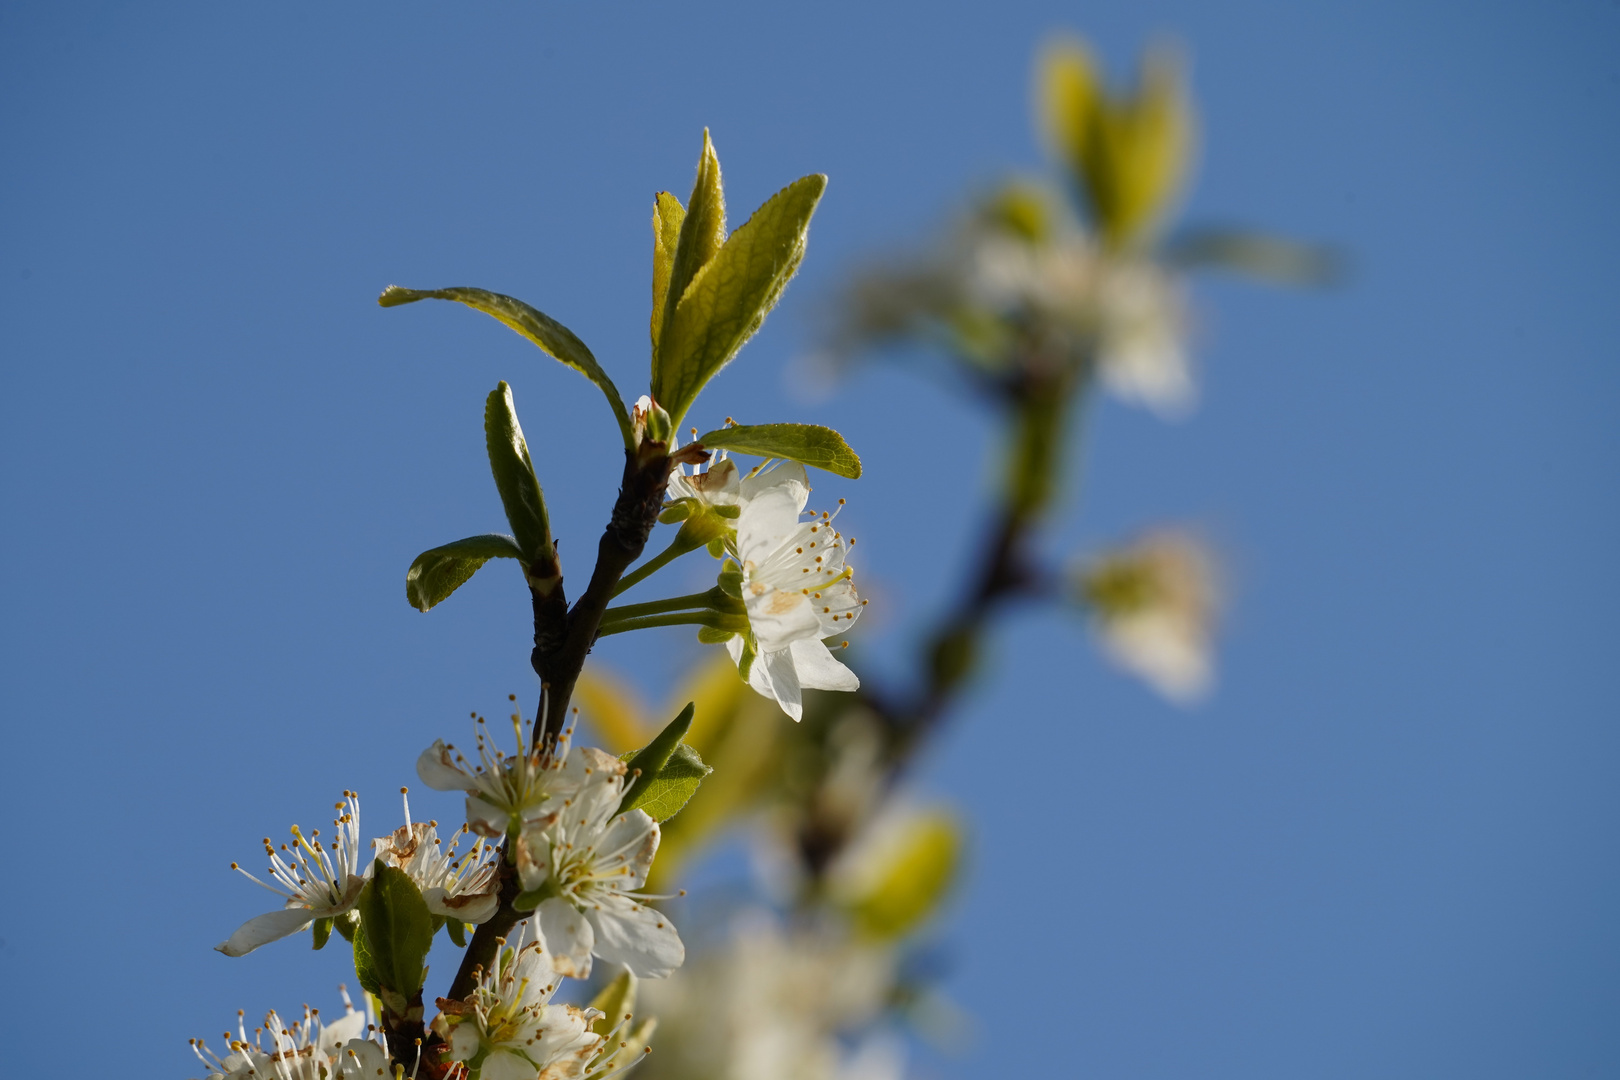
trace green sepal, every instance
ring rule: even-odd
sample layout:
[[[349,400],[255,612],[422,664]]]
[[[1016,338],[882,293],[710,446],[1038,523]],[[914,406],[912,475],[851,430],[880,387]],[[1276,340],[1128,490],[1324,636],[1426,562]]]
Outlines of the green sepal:
[[[455,301],[490,315],[531,341],[548,354],[583,374],[601,389],[613,411],[626,447],[634,449],[633,430],[629,414],[614,384],[591,352],[580,339],[564,326],[525,303],[508,296],[476,288],[455,287],[433,290],[413,290],[390,285],[379,297],[378,302],[382,307],[393,307],[429,298]]]
[[[717,577],[717,587],[728,596],[738,600],[742,599],[743,573],[736,563],[728,560],[723,565]]]
[[[826,176],[816,174],[798,179],[771,198],[698,270],[682,293],[676,293],[688,227],[693,223],[693,211],[688,212],[669,296],[680,298],[666,307],[665,326],[654,354],[651,393],[678,425],[702,389],[759,328],[802,261],[809,221],[826,186]]]
[[[697,636],[700,643],[707,644],[724,644],[736,635],[734,631],[705,625],[698,628]]]
[[[632,781],[619,806],[618,814],[640,808],[656,821],[666,821],[682,809],[712,768],[705,764],[695,750],[680,741],[690,728],[695,712],[695,703],[689,703],[678,716],[650,743],[640,751],[624,756]]]
[[[317,951],[323,948],[329,939],[333,929],[333,918],[328,917],[315,920],[312,928],[312,948]]]
[[[710,507],[691,513],[683,523],[675,541],[676,545],[688,552],[718,541],[722,543],[735,532],[735,526],[724,516],[716,512],[719,508]]]
[[[743,646],[738,661],[738,674],[744,682],[749,681],[752,666],[758,656],[757,641],[752,632],[750,631],[743,634]]]
[[[459,919],[446,919],[445,928],[448,936],[454,945],[459,948],[467,948],[466,924]]]
[[[659,514],[658,521],[663,524],[671,524],[685,521],[694,511],[696,500],[687,498],[674,501],[664,508]]]
[[[740,518],[741,506],[737,505],[716,505],[711,508],[713,513],[722,518],[733,520]]]
[[[491,470],[517,544],[527,563],[549,565],[555,561],[547,507],[517,415],[509,385],[502,380],[486,399],[485,418],[486,444]]]
[[[718,538],[711,541],[706,545],[708,553],[715,558],[722,558],[726,553],[725,545],[723,540]]]
[[[350,911],[333,918],[334,927],[341,937],[350,942],[354,941],[359,923],[359,916],[357,912],[351,909]]]
[[[860,459],[836,430],[820,425],[782,423],[759,425],[735,425],[700,435],[696,441],[706,448],[730,450],[762,457],[793,460],[851,479],[860,478],[862,471]]]
[[[425,976],[424,963],[433,939],[433,918],[418,887],[405,872],[375,859],[372,877],[362,890],[357,906],[361,914],[361,927],[355,941],[365,940],[364,950],[379,989],[375,991],[392,1010],[399,1000],[410,998],[422,988]],[[357,974],[359,949],[357,944]]]
[[[524,560],[523,552],[514,538],[503,534],[486,534],[459,540],[424,552],[416,557],[407,573],[407,599],[417,610],[425,612],[446,599],[491,558],[510,558]]]

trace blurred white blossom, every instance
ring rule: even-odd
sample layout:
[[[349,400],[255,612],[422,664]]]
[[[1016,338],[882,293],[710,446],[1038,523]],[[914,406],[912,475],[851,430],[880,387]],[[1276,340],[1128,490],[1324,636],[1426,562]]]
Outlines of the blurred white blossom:
[[[1213,633],[1219,603],[1214,558],[1203,542],[1184,532],[1165,530],[1150,534],[1081,568],[1078,586],[1104,650],[1118,665],[1143,678],[1170,699],[1187,704],[1205,695],[1213,682]]]

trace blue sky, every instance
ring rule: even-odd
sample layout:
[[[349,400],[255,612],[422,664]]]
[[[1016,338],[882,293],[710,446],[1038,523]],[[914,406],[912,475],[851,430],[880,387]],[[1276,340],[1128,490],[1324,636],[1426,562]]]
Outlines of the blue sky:
[[[592,389],[503,329],[458,308],[378,310],[382,285],[478,284],[526,298],[572,326],[632,394],[645,372],[651,194],[688,187],[702,128],[712,128],[738,216],[799,174],[831,175],[804,268],[782,307],[703,403],[741,418],[830,423],[863,453],[869,476],[840,486],[866,578],[893,599],[882,628],[898,650],[967,549],[992,450],[975,411],[891,369],[868,372],[819,399],[791,375],[839,281],[871,253],[924,236],[971,187],[1041,165],[1026,113],[1029,58],[1047,30],[1090,35],[1118,73],[1155,34],[1173,34],[1191,51],[1204,140],[1188,220],[1246,223],[1343,246],[1355,271],[1340,289],[1297,295],[1223,280],[1198,287],[1204,407],[1177,426],[1103,402],[1052,552],[1090,547],[1164,519],[1204,522],[1233,558],[1236,587],[1215,699],[1180,713],[1105,668],[1067,617],[1039,612],[1008,627],[996,676],[979,687],[927,764],[925,784],[964,802],[975,826],[975,874],[941,929],[954,998],[980,1021],[965,1054],[926,1062],[936,1074],[1156,1077],[1598,1076],[1620,1069],[1617,604],[1616,273],[1620,6],[1561,0],[1544,4],[1045,3],[643,7],[354,5],[278,10],[240,6],[0,5],[0,553],[10,569],[0,679],[10,770],[0,796],[19,864],[0,904],[0,996],[19,1033],[6,1057],[18,1073],[189,1075],[185,1036],[222,1029],[236,1010],[329,1003],[342,957],[289,945],[232,963],[210,951],[263,897],[225,867],[353,786],[382,825],[420,747],[529,687],[526,608],[513,573],[487,572],[429,617],[406,606],[401,577],[419,549],[501,524],[478,429],[483,394],[509,379],[532,443],[557,448],[542,469],[565,557],[589,552],[618,478],[614,431]],[[649,660],[615,640],[598,653],[620,669]],[[696,655],[682,634],[654,666]]]

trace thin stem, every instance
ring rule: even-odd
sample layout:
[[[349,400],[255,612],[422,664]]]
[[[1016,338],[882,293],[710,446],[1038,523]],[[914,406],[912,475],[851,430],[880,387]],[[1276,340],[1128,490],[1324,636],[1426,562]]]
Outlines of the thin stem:
[[[715,599],[712,589],[704,592],[638,604],[621,605],[607,609],[601,620],[604,627],[608,624],[630,618],[634,618],[693,608],[713,607]]]
[[[622,577],[612,593],[614,597],[618,596],[679,557],[697,548],[683,543],[678,533],[676,538],[665,550]]]
[[[698,611],[686,611],[652,615],[636,618],[629,618],[602,624],[599,635],[604,636],[642,629],[682,625],[700,625],[720,629],[732,629],[731,624],[739,617],[710,609],[705,609]]]

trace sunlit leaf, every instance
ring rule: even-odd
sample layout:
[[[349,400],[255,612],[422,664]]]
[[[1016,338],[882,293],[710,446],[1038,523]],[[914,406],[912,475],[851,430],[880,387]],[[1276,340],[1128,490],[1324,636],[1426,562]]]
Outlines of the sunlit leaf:
[[[486,444],[491,470],[517,544],[528,563],[548,563],[554,558],[546,502],[534,469],[527,443],[517,417],[510,387],[502,380],[486,399],[485,420]]]
[[[415,290],[389,285],[377,300],[382,307],[393,307],[425,299],[438,299],[455,301],[490,315],[528,339],[550,355],[583,374],[601,389],[613,411],[626,446],[632,446],[634,437],[630,417],[615,385],[586,345],[566,327],[526,303],[505,295],[471,287],[453,287],[431,290]]]
[[[686,214],[684,208],[675,196],[666,191],[656,195],[653,219],[654,243],[654,267],[650,327],[652,346],[655,353],[663,327],[674,260],[681,230]]]
[[[418,887],[405,872],[376,860],[373,875],[362,890],[357,906],[361,914],[361,931],[355,939],[365,938],[364,951],[384,1001],[389,1002],[391,994],[407,999],[421,989],[425,975],[424,964],[434,933],[433,918]]]
[[[878,872],[870,876],[870,887],[851,904],[850,911],[858,929],[871,936],[888,939],[903,936],[932,913],[946,893],[956,873],[962,846],[960,829],[954,818],[942,811],[916,815],[906,821],[894,836],[871,855]]]
[[[853,480],[861,475],[861,461],[839,433],[830,428],[818,425],[784,424],[738,425],[715,430],[698,437],[697,442],[710,449],[724,449],[764,457],[794,460]]]
[[[523,553],[514,538],[503,534],[487,534],[467,538],[423,552],[413,562],[407,573],[407,597],[410,603],[420,611],[426,611],[447,598],[491,558],[523,559]]]
[[[703,387],[760,327],[804,255],[808,224],[827,182],[820,174],[800,178],[771,198],[697,271],[672,311],[666,310],[666,322],[653,365],[653,395],[678,425]],[[681,258],[678,252],[671,290],[678,284]],[[681,241],[684,247],[693,212],[689,210]]]
[[[624,755],[632,780],[620,804],[619,813],[641,808],[657,821],[664,821],[678,813],[711,770],[694,749],[680,742],[691,727],[695,706],[689,702],[678,716],[640,752]]]

